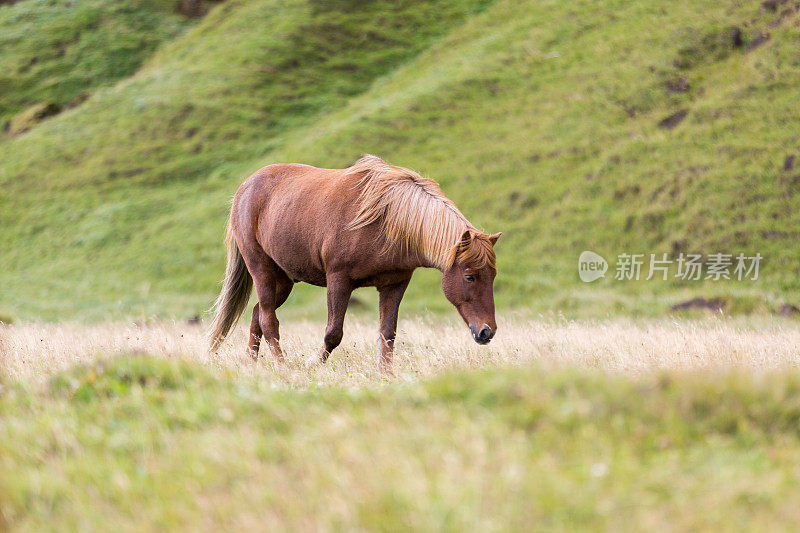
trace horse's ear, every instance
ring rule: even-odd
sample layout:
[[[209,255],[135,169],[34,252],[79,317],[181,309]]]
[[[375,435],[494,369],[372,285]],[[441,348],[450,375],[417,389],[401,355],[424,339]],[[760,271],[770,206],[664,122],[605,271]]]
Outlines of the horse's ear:
[[[472,239],[472,235],[470,231],[466,230],[462,235],[461,239],[459,243],[459,248],[467,248],[471,243]]]
[[[488,237],[493,246],[496,244],[499,238],[502,234],[502,232],[498,232],[498,233],[491,235]]]

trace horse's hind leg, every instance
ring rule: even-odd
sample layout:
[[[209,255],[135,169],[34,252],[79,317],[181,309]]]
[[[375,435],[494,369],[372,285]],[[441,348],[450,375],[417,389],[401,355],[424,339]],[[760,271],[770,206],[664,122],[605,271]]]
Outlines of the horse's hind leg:
[[[279,322],[275,310],[284,303],[292,289],[293,283],[288,277],[272,260],[267,258],[268,260],[253,276],[254,282],[258,296],[259,302],[254,310],[253,319],[251,323],[250,348],[257,356],[258,342],[262,334],[268,345],[273,355],[278,362],[283,362],[283,354],[279,342]]]
[[[259,310],[260,304],[256,303],[253,309],[253,313],[251,323],[249,341],[248,352],[254,359],[258,359],[258,354],[262,332],[259,316]]]
[[[258,298],[258,304],[254,307],[247,350],[257,359],[261,336],[265,338],[276,360],[280,362],[284,359],[279,344],[279,324],[275,311],[287,298],[294,283],[266,252],[255,237],[258,230],[253,211],[255,205],[253,195],[255,190],[260,188],[250,186],[246,183],[235,198],[231,213],[231,224],[235,232],[236,243],[253,281]]]

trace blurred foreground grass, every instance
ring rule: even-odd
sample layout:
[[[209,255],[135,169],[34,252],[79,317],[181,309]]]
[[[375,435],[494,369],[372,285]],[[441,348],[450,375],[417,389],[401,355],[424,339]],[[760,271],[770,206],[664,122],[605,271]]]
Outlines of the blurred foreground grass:
[[[363,338],[334,355],[325,370],[309,373],[290,353],[285,370],[233,359],[232,351],[205,359],[185,354],[102,352],[65,370],[26,375],[16,370],[17,341],[29,334],[6,329],[1,349],[7,365],[0,376],[0,513],[5,526],[18,531],[67,530],[402,530],[694,530],[791,529],[800,519],[800,377],[790,344],[796,345],[797,328],[789,321],[754,330],[717,322],[706,324],[553,324],[507,325],[505,334],[518,336],[484,351],[456,342],[452,328],[424,330],[400,349],[399,377],[388,381],[362,363],[373,355]],[[157,349],[159,332],[145,332],[132,344]],[[32,349],[22,355],[36,369],[49,355]],[[96,328],[84,331],[87,337],[99,335]],[[122,339],[135,333],[119,328]]]

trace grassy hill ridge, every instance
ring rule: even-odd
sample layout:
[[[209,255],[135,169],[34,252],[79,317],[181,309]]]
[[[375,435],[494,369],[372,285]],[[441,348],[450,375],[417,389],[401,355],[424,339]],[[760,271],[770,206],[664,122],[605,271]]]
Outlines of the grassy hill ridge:
[[[0,214],[1,307],[20,317],[190,315],[204,308],[212,299],[223,263],[220,241],[228,199],[245,175],[270,162],[295,161],[342,167],[366,151],[434,176],[474,223],[505,235],[499,246],[498,304],[502,306],[587,316],[617,312],[660,314],[673,302],[697,294],[728,297],[734,311],[771,311],[797,295],[798,276],[797,168],[782,169],[788,156],[798,151],[796,124],[798,12],[790,1],[775,10],[735,4],[671,3],[655,6],[643,3],[471,2],[337,4],[248,0],[223,3],[188,33],[162,48],[134,77],[20,137],[1,141],[0,183],[6,192]],[[759,282],[616,282],[609,277],[588,287],[577,280],[575,265],[582,249],[596,250],[612,261],[617,253],[760,252],[765,258]],[[419,273],[404,304],[410,310],[446,308],[434,273]],[[322,292],[299,289],[290,300],[288,313],[319,313]],[[661,122],[671,116],[683,117],[669,130]]]
[[[0,7],[0,125],[13,135],[33,126],[36,112],[55,114],[66,108],[75,107],[90,96],[95,89],[109,85],[132,74],[163,43],[175,38],[192,23],[175,11],[175,2],[159,0],[116,2],[105,0],[91,0],[79,2],[28,0],[23,3]]]

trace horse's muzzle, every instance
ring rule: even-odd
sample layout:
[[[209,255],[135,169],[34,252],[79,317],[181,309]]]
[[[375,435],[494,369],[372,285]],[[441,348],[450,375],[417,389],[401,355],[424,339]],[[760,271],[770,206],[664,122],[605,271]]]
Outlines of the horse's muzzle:
[[[470,329],[475,342],[481,345],[484,345],[489,343],[493,337],[495,332],[491,328],[484,324],[479,331],[476,327],[470,326]]]

